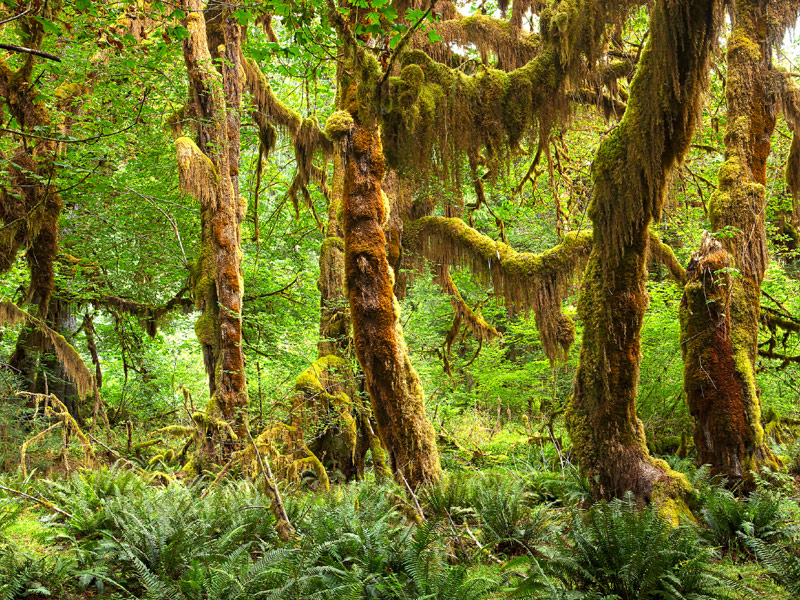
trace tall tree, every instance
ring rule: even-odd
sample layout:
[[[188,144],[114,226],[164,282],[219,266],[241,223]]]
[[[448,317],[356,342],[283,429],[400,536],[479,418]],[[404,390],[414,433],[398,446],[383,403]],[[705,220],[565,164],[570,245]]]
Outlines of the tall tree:
[[[371,104],[364,91],[374,89],[382,74],[376,59],[365,53],[352,42],[346,53],[351,59],[355,78],[342,84],[344,109],[332,114],[325,129],[342,148],[343,174],[341,215],[344,238],[345,287],[351,313],[355,351],[364,372],[379,435],[389,452],[390,466],[398,479],[413,487],[438,481],[441,471],[433,428],[425,415],[424,394],[419,377],[411,364],[399,319],[399,306],[394,294],[394,273],[388,262],[386,240],[383,227],[389,216],[390,207],[381,186],[386,166],[380,137],[377,106]]]
[[[716,240],[705,234],[699,251],[694,254],[687,270],[688,281],[681,304],[681,344],[684,361],[684,384],[691,413],[695,418],[694,438],[701,462],[712,465],[713,471],[725,475],[731,485],[752,485],[751,473],[763,465],[776,465],[776,459],[767,445],[761,421],[761,401],[755,374],[758,346],[761,286],[769,260],[766,235],[767,161],[776,120],[776,90],[772,88],[773,75],[770,70],[773,39],[783,36],[784,26],[776,26],[773,11],[782,5],[760,0],[737,0],[731,4],[732,28],[728,41],[726,95],[728,112],[725,139],[725,161],[719,172],[719,187],[710,198],[709,215]],[[786,15],[776,21],[781,24]]]
[[[650,457],[645,441],[645,433],[635,409],[641,357],[641,329],[648,302],[646,287],[646,258],[651,220],[659,218],[670,168],[683,156],[690,144],[706,82],[709,58],[719,31],[721,4],[718,0],[660,0],[651,10],[649,37],[633,80],[627,108],[620,124],[599,147],[592,169],[594,190],[590,212],[595,240],[580,292],[579,313],[584,325],[583,341],[567,423],[579,463],[600,497],[615,497],[631,490],[638,499],[646,501],[679,494],[689,484],[663,462]]]
[[[195,302],[202,314],[196,325],[197,336],[202,346],[211,397],[206,413],[196,413],[194,419],[206,434],[205,454],[219,453],[218,443],[224,442],[223,453],[228,454],[246,437],[247,393],[242,346],[242,308],[243,286],[241,262],[241,224],[246,206],[238,194],[239,119],[238,114],[241,83],[239,27],[230,13],[230,7],[216,13],[216,24],[209,39],[201,0],[181,0],[188,35],[183,41],[183,52],[191,89],[190,107],[196,117],[197,143],[186,137],[177,138],[176,143],[181,189],[200,201],[202,229],[200,254],[193,269]],[[220,54],[222,74],[216,69],[209,47],[209,40],[220,42],[214,50]]]

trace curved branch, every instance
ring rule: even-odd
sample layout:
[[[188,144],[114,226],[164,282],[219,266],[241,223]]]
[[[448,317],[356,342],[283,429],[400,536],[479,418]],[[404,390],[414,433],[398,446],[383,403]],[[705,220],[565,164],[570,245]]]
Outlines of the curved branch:
[[[648,247],[648,251],[650,258],[663,264],[667,269],[672,277],[680,286],[685,286],[687,279],[686,270],[679,262],[670,246],[660,240],[658,236],[654,231],[650,230],[649,235],[650,237]]]
[[[71,344],[61,335],[52,329],[43,321],[30,314],[9,301],[1,301],[0,306],[0,325],[13,325],[21,323],[27,323],[37,328],[44,336],[47,341],[53,348],[66,371],[75,383],[80,397],[84,397],[93,386],[93,376],[84,363],[82,358]]]
[[[448,296],[452,307],[457,315],[463,320],[470,331],[478,342],[486,341],[503,336],[479,314],[467,305],[457,287],[450,276],[449,265],[445,264],[439,264],[435,266],[435,273],[434,280]]]
[[[496,293],[504,298],[511,312],[533,310],[545,352],[551,360],[564,360],[575,337],[574,322],[561,312],[561,303],[568,293],[570,285],[586,263],[592,244],[592,231],[568,232],[561,244],[541,254],[517,252],[504,243],[497,242],[466,225],[462,220],[437,217],[424,217],[414,222],[406,231],[406,246],[415,249],[426,258],[437,263],[460,265],[468,268],[481,280],[492,285]]]

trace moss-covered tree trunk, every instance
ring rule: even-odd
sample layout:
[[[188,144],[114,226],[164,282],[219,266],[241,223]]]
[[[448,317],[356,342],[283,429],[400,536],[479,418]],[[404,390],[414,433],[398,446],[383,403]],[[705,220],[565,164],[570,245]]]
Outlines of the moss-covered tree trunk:
[[[344,173],[341,217],[344,235],[344,256],[346,288],[351,314],[356,355],[364,372],[379,435],[390,456],[390,465],[398,480],[413,487],[437,481],[441,473],[434,431],[425,413],[424,394],[419,377],[411,364],[399,320],[399,307],[393,292],[394,276],[387,259],[386,241],[383,226],[388,216],[389,208],[387,199],[381,188],[385,165],[377,123],[362,123],[341,111],[337,132],[343,149]]]
[[[362,478],[364,471],[366,454],[370,447],[371,429],[370,421],[371,411],[360,406],[360,393],[364,385],[351,366],[353,355],[353,342],[349,307],[344,293],[345,271],[345,248],[342,229],[338,216],[342,201],[344,166],[342,153],[338,148],[334,156],[333,180],[330,191],[326,237],[320,248],[318,288],[320,292],[320,337],[318,345],[319,359],[297,381],[296,390],[304,395],[304,409],[309,412],[309,419],[326,424],[309,445],[310,450],[320,458],[329,470],[337,471],[347,480]],[[373,456],[378,470],[380,461]]]
[[[666,182],[671,167],[688,150],[705,84],[709,56],[717,35],[720,9],[719,0],[662,0],[653,7],[650,22],[650,35],[631,86],[629,105],[620,124],[600,146],[592,170],[595,187],[591,208],[594,242],[579,298],[579,313],[584,329],[580,360],[567,418],[574,454],[600,497],[615,497],[630,491],[641,501],[679,496],[688,483],[665,463],[650,457],[645,441],[645,433],[635,408],[641,356],[641,327],[649,299],[645,288],[647,247],[651,220],[660,216]]]
[[[54,285],[54,264],[58,248],[58,224],[62,208],[62,201],[58,190],[55,158],[60,145],[48,136],[26,136],[7,159],[7,171],[4,175],[4,184],[0,189],[0,275],[11,267],[19,250],[25,249],[31,276],[25,301],[37,305],[38,317],[45,320]],[[41,90],[34,79],[35,54],[27,54],[19,69],[12,69],[4,58],[0,57],[0,97],[21,130],[28,132],[40,128],[49,129],[54,123],[55,119],[42,100]],[[22,44],[28,48],[40,49],[44,38],[44,29],[40,17],[55,19],[60,9],[59,3],[41,2],[34,12],[19,21]],[[58,94],[70,86],[63,86],[57,90]]]
[[[725,162],[719,171],[719,187],[710,199],[709,210],[712,227],[718,239],[705,238],[699,251],[694,254],[687,270],[688,279],[681,305],[681,343],[684,360],[684,384],[691,413],[695,418],[694,438],[701,462],[711,464],[714,472],[724,474],[731,484],[747,483],[750,472],[765,464],[775,464],[775,458],[766,445],[761,421],[760,398],[755,376],[758,342],[761,285],[768,260],[765,224],[766,192],[766,167],[775,120],[773,101],[768,90],[771,50],[767,40],[767,0],[737,0],[733,5],[733,26],[727,48],[728,77],[726,87],[728,114],[725,142]]]
[[[222,76],[213,65],[201,0],[181,0],[182,8],[187,12],[186,25],[189,35],[182,44],[190,83],[192,109],[197,117],[198,143],[184,137],[176,141],[182,189],[200,201],[202,229],[200,254],[194,269],[194,289],[197,306],[203,313],[195,327],[202,346],[211,395],[207,413],[195,415],[196,423],[206,431],[206,454],[219,452],[218,443],[224,443],[223,454],[227,454],[241,443],[246,434],[247,393],[242,346],[242,283],[240,224],[244,214],[244,205],[237,192],[238,157],[239,147],[238,108],[241,87],[240,48],[240,31],[228,8],[214,17],[219,21],[210,37],[219,36],[225,47],[216,46],[215,50],[223,60]]]

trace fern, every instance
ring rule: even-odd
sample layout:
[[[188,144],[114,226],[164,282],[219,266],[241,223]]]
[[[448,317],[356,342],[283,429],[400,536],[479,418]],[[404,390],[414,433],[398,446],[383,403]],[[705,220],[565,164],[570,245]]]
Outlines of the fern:
[[[779,501],[765,494],[754,493],[745,499],[737,499],[730,491],[717,488],[714,493],[709,493],[706,498],[705,505],[700,512],[707,529],[706,534],[710,541],[727,552],[738,553],[748,553],[748,547],[742,543],[741,534],[747,533],[751,536],[766,541],[777,541],[784,535],[783,531],[786,525],[786,518]]]
[[[776,544],[768,543],[761,539],[742,533],[740,537],[745,545],[768,570],[773,579],[787,591],[792,598],[800,598],[800,557]]]
[[[625,499],[596,505],[584,514],[576,514],[564,539],[555,546],[539,548],[544,560],[533,559],[530,575],[519,587],[518,594],[523,595],[534,590],[543,598],[625,598],[644,600],[668,598],[675,599],[690,598],[701,600],[726,597],[740,586],[723,578],[710,567],[714,552],[702,545],[694,529],[686,526],[674,527],[652,509],[637,509],[631,496]]]

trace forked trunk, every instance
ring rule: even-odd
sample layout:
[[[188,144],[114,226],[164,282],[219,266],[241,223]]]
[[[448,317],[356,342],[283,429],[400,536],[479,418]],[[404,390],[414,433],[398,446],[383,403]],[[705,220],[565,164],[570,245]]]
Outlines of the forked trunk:
[[[704,89],[710,52],[717,36],[720,7],[719,0],[663,0],[654,6],[650,23],[650,35],[632,83],[628,107],[618,128],[600,146],[593,166],[594,194],[591,209],[594,243],[580,293],[579,314],[585,327],[573,399],[568,408],[567,421],[576,457],[599,497],[615,497],[631,491],[641,502],[679,497],[688,487],[688,482],[664,463],[649,456],[643,426],[635,412],[641,354],[641,328],[648,303],[646,261],[650,221],[660,216],[666,182],[671,167],[688,149]]]

